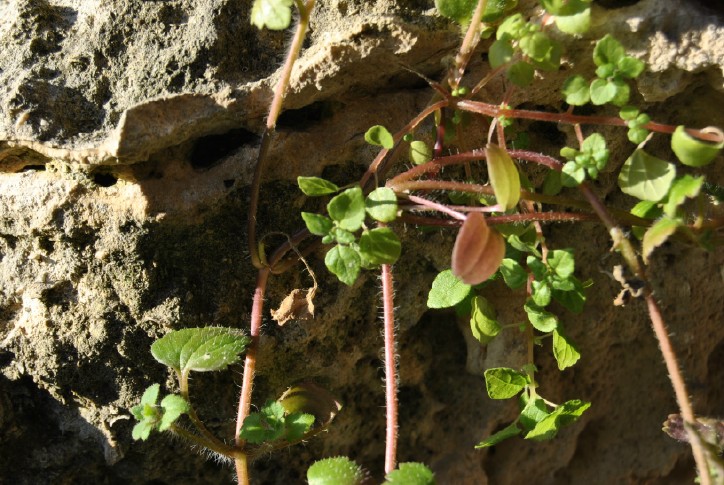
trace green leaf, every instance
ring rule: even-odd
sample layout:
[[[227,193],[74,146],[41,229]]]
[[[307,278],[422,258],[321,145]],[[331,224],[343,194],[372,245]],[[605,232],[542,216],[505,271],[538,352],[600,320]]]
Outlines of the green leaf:
[[[578,400],[571,400],[559,406],[551,413],[537,424],[524,438],[539,441],[552,439],[561,428],[574,422],[582,415],[582,413],[590,407],[590,403],[585,402]]]
[[[391,134],[384,126],[380,125],[375,125],[367,130],[365,134],[365,141],[370,144],[377,146],[382,146],[383,148],[390,149],[394,146],[394,140]]]
[[[183,414],[187,413],[190,408],[189,404],[181,395],[170,394],[163,399],[160,404],[164,412],[158,427],[159,431],[165,431]]]
[[[342,245],[348,245],[352,244],[356,241],[356,237],[354,233],[345,230],[338,227],[333,227],[329,234],[333,240],[329,242],[335,241]]]
[[[412,163],[416,165],[420,165],[428,162],[432,160],[433,156],[433,152],[430,146],[426,143],[422,141],[417,140],[410,143],[409,154],[409,158]]]
[[[590,94],[591,102],[595,105],[602,105],[612,101],[616,96],[618,92],[617,86],[613,81],[609,81],[605,79],[594,79],[590,86]]]
[[[628,105],[630,106],[624,106],[620,109],[619,114],[620,118],[626,121],[630,121],[635,120],[638,115],[639,115],[640,111],[637,107]]]
[[[542,32],[535,32],[524,37],[520,40],[519,45],[523,53],[532,59],[539,61],[545,60],[552,48],[552,43],[548,36]]]
[[[496,319],[496,313],[494,308],[483,296],[473,296],[471,303],[472,309],[470,323],[473,336],[483,345],[487,344],[500,332],[501,328]]]
[[[699,194],[700,190],[704,183],[706,177],[693,177],[687,174],[673,183],[669,191],[668,199],[664,207],[664,212],[671,217],[675,217],[677,209],[688,198],[694,198]]]
[[[251,23],[259,29],[267,28],[271,30],[284,30],[291,24],[291,7],[294,0],[255,0],[251,12]]]
[[[487,393],[491,399],[507,399],[515,396],[528,385],[528,381],[527,376],[510,368],[491,368],[484,371],[484,376],[486,384]]]
[[[561,334],[559,330],[554,330],[553,335],[553,353],[558,365],[559,370],[563,370],[574,365],[580,359],[580,354],[573,344],[568,339],[565,335]]]
[[[155,405],[157,401],[160,389],[160,385],[157,383],[153,384],[147,388],[142,396],[140,403],[141,406],[146,405]]]
[[[301,413],[292,413],[286,416],[284,420],[284,426],[286,431],[285,438],[288,442],[293,442],[301,439],[311,428],[315,420],[315,416],[311,414]]]
[[[433,473],[428,467],[420,463],[401,463],[397,469],[390,472],[386,475],[384,485],[435,485],[435,481]]]
[[[483,22],[488,23],[493,22],[501,18],[504,14],[513,9],[518,5],[518,0],[488,0],[482,19]]]
[[[528,300],[523,307],[526,312],[529,320],[533,327],[542,332],[547,333],[555,330],[558,326],[558,320],[556,316],[537,305],[532,300]]]
[[[534,281],[531,283],[532,295],[533,300],[538,306],[543,307],[547,306],[550,302],[552,297],[552,289],[548,281],[545,280],[541,281]]]
[[[529,431],[550,414],[549,410],[543,399],[537,397],[533,399],[528,399],[520,413],[519,422],[525,431]],[[521,397],[525,397],[524,393]]]
[[[579,280],[574,277],[570,277],[568,281],[573,281],[573,290],[563,291],[554,289],[552,293],[552,297],[566,308],[575,313],[580,313],[584,307],[586,299],[583,286]]]
[[[613,37],[609,34],[608,34],[598,41],[593,52],[593,57],[594,63],[598,66],[602,66],[608,64],[612,64],[616,65],[619,61],[625,57],[625,50],[621,44]]]
[[[435,0],[435,6],[440,14],[445,17],[449,18],[461,25],[467,25],[471,19],[477,3],[477,0]]]
[[[663,217],[663,218],[654,223],[644,234],[642,242],[642,256],[645,262],[648,264],[649,256],[651,255],[655,248],[660,246],[672,235],[676,232],[680,224],[678,220],[668,217]]]
[[[524,17],[519,12],[506,18],[498,27],[496,34],[496,39],[501,39],[506,36],[518,40],[527,33],[529,29],[529,25]]]
[[[630,78],[632,79],[637,77],[644,71],[645,67],[645,63],[642,61],[633,57],[627,56],[619,60],[616,66],[619,74],[626,78]]]
[[[330,272],[336,275],[340,281],[350,286],[354,283],[358,276],[361,268],[361,259],[358,252],[347,246],[337,245],[328,251],[325,257],[325,264]]]
[[[371,192],[367,197],[365,201],[365,207],[368,214],[377,221],[384,222],[390,222],[396,219],[398,210],[397,199],[394,190],[386,187],[379,187]]]
[[[463,301],[467,297],[471,290],[471,286],[464,283],[453,274],[452,270],[448,269],[438,274],[433,282],[428,296],[427,303],[428,308],[435,309],[452,307]]]
[[[485,448],[494,446],[505,440],[515,436],[519,435],[522,431],[517,425],[516,423],[512,423],[505,428],[499,431],[477,444],[475,447],[477,449]]]
[[[523,61],[513,63],[507,71],[507,75],[512,83],[519,87],[527,87],[532,83],[535,71],[534,67],[530,64]]]
[[[591,0],[541,0],[541,4],[543,7],[549,14],[557,16],[566,16],[578,14],[582,12],[589,7]]]
[[[554,170],[549,170],[546,174],[542,185],[542,189],[543,194],[548,195],[557,195],[562,189],[562,178],[560,173]]]
[[[533,273],[536,280],[543,280],[547,273],[547,269],[546,265],[542,263],[539,256],[533,256],[531,255],[526,258],[526,263]]]
[[[586,33],[590,29],[591,17],[591,13],[590,8],[587,8],[579,13],[573,15],[561,16],[556,16],[555,21],[557,28],[562,32],[573,35],[578,35]]]
[[[497,201],[504,211],[510,210],[516,206],[520,197],[520,179],[517,168],[506,150],[494,144],[489,143],[486,148],[486,158],[489,178]]]
[[[240,436],[247,441],[256,444],[275,440],[281,438],[285,432],[285,410],[281,403],[277,401],[268,401],[258,412],[252,413],[245,419],[240,432]]]
[[[586,172],[585,168],[572,161],[565,163],[560,176],[562,185],[568,187],[574,187],[585,181]]]
[[[630,94],[630,86],[624,81],[615,77],[611,82],[615,88],[615,93],[614,97],[609,101],[613,104],[620,107],[625,105],[629,102]]]
[[[491,67],[494,69],[511,61],[513,57],[514,51],[510,38],[507,35],[506,37],[496,40],[491,46],[488,53],[488,57]]]
[[[132,438],[135,440],[140,440],[144,441],[147,440],[151,433],[155,428],[155,424],[146,420],[136,423],[132,430]]]
[[[525,285],[528,278],[528,274],[522,266],[516,261],[506,257],[501,264],[500,271],[507,286],[512,289],[518,289]]]
[[[562,250],[553,250],[547,259],[549,266],[553,269],[556,274],[562,278],[567,278],[572,275],[575,269],[575,260],[571,249],[566,249]]]
[[[298,185],[304,194],[310,196],[320,196],[335,193],[340,190],[338,186],[331,182],[318,177],[306,177],[298,176],[297,181]]]
[[[625,161],[618,178],[619,186],[623,192],[641,200],[660,201],[667,193],[676,175],[676,169],[674,165],[650,155],[642,149],[638,149]]]
[[[393,264],[399,258],[401,251],[401,244],[394,231],[388,228],[377,228],[364,232],[360,238],[359,247],[360,252],[363,258],[367,259],[372,265],[385,264]]]
[[[358,187],[354,187],[346,190],[331,199],[327,206],[328,213],[332,219],[336,221],[341,228],[352,232],[356,231],[361,227],[366,215],[364,199],[362,189]]]
[[[307,480],[309,485],[360,485],[365,477],[361,467],[346,457],[336,457],[334,458],[327,458],[316,462],[307,470]]]
[[[724,147],[724,141],[715,144],[703,142],[692,137],[687,133],[684,126],[678,126],[672,136],[671,141],[671,147],[679,160],[685,165],[695,167],[699,167],[709,164],[718,154]]]
[[[301,215],[309,232],[314,235],[325,236],[331,231],[334,225],[333,221],[327,217],[319,214],[304,212],[302,212]]]
[[[589,85],[583,77],[579,75],[575,75],[568,78],[564,83],[562,89],[562,93],[565,97],[566,103],[576,106],[581,106],[587,104],[590,99],[590,90]]]
[[[243,353],[250,340],[238,329],[219,327],[206,327],[202,328],[189,328],[170,332],[166,335],[152,344],[151,353],[156,360],[181,373],[186,373],[190,371],[214,371],[223,369],[240,360],[239,354]]]

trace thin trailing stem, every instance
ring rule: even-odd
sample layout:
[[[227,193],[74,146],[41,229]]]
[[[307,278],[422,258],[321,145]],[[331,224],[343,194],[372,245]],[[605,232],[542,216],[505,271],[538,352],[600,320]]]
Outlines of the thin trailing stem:
[[[457,88],[463,76],[468,63],[480,39],[479,33],[483,15],[487,6],[488,0],[478,0],[478,2],[469,24],[467,31],[455,60],[455,68],[449,77],[448,83],[452,88]]]
[[[249,414],[251,402],[253,379],[255,374],[258,348],[262,318],[264,296],[270,272],[268,267],[259,269],[253,301],[250,329],[250,337],[251,341],[247,348],[245,359],[242,387],[240,394],[235,433],[235,442],[237,447],[243,449],[245,442],[239,435],[244,421]],[[246,453],[242,452],[235,457],[235,464],[238,481],[241,485],[248,485],[249,479]]]
[[[396,352],[395,331],[392,270],[390,265],[383,264],[381,268],[381,279],[383,294],[384,338],[385,372],[386,416],[385,472],[389,473],[396,468],[396,458],[398,434],[398,411],[397,388],[397,371]]]

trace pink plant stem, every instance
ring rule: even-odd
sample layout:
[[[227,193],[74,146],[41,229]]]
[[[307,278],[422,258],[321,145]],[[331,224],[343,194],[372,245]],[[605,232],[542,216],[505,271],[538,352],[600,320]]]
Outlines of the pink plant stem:
[[[381,268],[381,277],[383,296],[384,336],[385,376],[386,411],[386,437],[385,460],[385,472],[388,473],[395,469],[397,462],[396,458],[398,431],[397,372],[395,334],[392,269],[390,265],[383,264]]]
[[[263,311],[264,297],[270,269],[266,267],[258,271],[251,315],[250,334],[251,341],[246,352],[242,386],[240,394],[235,433],[235,443],[238,448],[243,448],[245,443],[240,434],[243,423],[250,411],[252,392],[252,385],[255,372],[257,355]],[[246,453],[241,453],[235,459],[235,465],[239,484],[248,485],[249,481]]]

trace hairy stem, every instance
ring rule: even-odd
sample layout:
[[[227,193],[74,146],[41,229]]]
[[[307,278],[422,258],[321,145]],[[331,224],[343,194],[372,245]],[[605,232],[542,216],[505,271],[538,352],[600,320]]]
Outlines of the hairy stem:
[[[203,437],[199,436],[180,426],[173,424],[169,429],[170,431],[184,439],[199,446],[210,450],[218,454],[233,459],[240,453],[237,449],[223,444],[224,443],[219,444],[208,440]]]
[[[487,6],[488,0],[478,0],[476,8],[473,14],[465,36],[455,60],[455,69],[449,77],[448,84],[454,88],[458,87],[466,68],[475,48],[479,42],[480,38],[479,32],[482,18]]]
[[[240,394],[235,433],[235,441],[237,448],[243,449],[245,442],[239,435],[244,421],[249,414],[251,404],[252,386],[256,367],[257,355],[263,311],[263,301],[270,270],[269,268],[263,268],[258,271],[251,316],[250,333],[251,340],[246,352],[242,386]],[[242,452],[235,457],[235,465],[239,484],[248,485],[249,481],[246,453]]]
[[[316,0],[307,0],[306,5],[301,2],[297,2],[300,17],[279,79],[275,87],[269,113],[267,117],[266,128],[262,136],[261,144],[254,173],[251,189],[247,223],[248,243],[249,251],[252,263],[258,270],[264,267],[257,243],[256,226],[261,180],[268,164],[268,153],[272,137],[275,132],[276,123],[282,108],[284,98],[288,89],[291,73],[294,65],[299,56],[309,24],[309,18]]]
[[[398,433],[398,411],[397,388],[397,376],[395,331],[392,270],[390,265],[384,264],[381,269],[381,276],[383,296],[384,334],[385,375],[386,413],[386,437],[385,460],[385,472],[389,473],[396,468],[396,457]]]

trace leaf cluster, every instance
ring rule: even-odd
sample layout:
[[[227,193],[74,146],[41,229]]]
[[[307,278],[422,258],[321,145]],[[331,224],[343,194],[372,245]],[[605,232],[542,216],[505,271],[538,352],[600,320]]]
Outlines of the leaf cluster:
[[[310,430],[315,421],[314,415],[301,412],[288,412],[281,402],[270,400],[257,412],[250,413],[244,421],[240,433],[241,438],[253,444],[265,443],[283,439],[291,443],[302,439]]]
[[[363,469],[358,464],[346,457],[335,457],[320,460],[314,463],[307,471],[307,480],[310,485],[360,485],[366,481],[367,475]],[[432,472],[428,467],[420,463],[409,462],[399,464],[398,468],[388,472],[382,485],[435,485],[436,481]]]
[[[606,145],[606,142],[602,135],[595,133],[585,139],[581,144],[580,150],[569,147],[561,148],[560,155],[568,160],[564,166],[561,175],[561,181],[564,186],[571,187],[577,186],[584,181],[587,175],[593,179],[597,178],[600,171],[604,169],[608,161],[610,153]]]
[[[168,430],[175,421],[182,415],[188,412],[190,407],[187,401],[181,396],[174,394],[170,394],[164,397],[160,404],[157,404],[160,388],[160,384],[153,384],[147,388],[142,397],[140,403],[132,408],[131,412],[138,422],[135,425],[132,431],[132,436],[134,440],[146,440],[152,431],[163,431]]]

